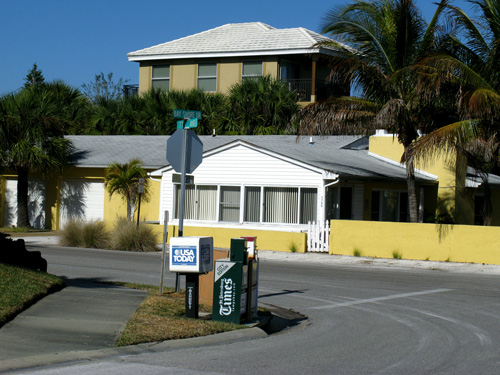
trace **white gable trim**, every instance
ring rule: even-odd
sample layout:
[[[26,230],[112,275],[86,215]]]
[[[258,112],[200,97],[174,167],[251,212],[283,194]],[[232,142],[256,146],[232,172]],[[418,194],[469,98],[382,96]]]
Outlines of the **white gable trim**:
[[[203,159],[211,156],[239,146],[242,146],[250,149],[289,163],[322,175],[323,179],[335,179],[339,177],[339,175],[323,169],[277,153],[241,140],[237,140],[232,142],[210,150],[203,153]],[[163,173],[172,170],[172,165],[168,165],[162,168],[149,173],[150,176],[161,177]]]

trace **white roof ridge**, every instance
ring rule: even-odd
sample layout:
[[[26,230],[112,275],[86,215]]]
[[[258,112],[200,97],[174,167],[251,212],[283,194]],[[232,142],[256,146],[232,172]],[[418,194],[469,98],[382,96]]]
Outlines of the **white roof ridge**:
[[[312,45],[316,44],[318,41],[314,39],[310,33],[311,33],[311,31],[303,27],[299,27],[296,29],[299,29],[312,43]]]

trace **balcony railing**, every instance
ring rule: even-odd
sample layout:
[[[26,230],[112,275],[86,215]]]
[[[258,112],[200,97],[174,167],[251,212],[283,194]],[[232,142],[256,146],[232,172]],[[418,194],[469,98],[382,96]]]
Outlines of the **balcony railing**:
[[[296,91],[298,95],[298,101],[308,102],[311,101],[312,89],[312,79],[282,79],[282,82],[285,82],[287,84],[290,91]],[[316,80],[316,100],[323,100],[335,94],[337,90],[334,84],[321,80]]]
[[[139,87],[139,85],[137,84],[130,84],[128,85],[124,85],[123,88],[123,93],[124,97],[135,96],[133,95],[138,95]]]

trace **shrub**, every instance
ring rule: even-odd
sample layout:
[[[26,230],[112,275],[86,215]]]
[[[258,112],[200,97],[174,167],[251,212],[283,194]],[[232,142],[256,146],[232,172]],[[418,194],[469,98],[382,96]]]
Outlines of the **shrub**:
[[[82,246],[92,248],[97,248],[101,249],[108,248],[110,240],[110,235],[105,226],[104,222],[100,221],[90,221],[83,224],[82,229]]]
[[[394,259],[402,259],[403,256],[402,253],[396,250],[395,249],[392,253]]]
[[[76,247],[80,247],[83,243],[82,232],[83,222],[78,220],[70,219],[61,231],[60,240],[60,245],[65,246]]]
[[[362,253],[360,249],[356,248],[353,251],[353,256],[357,257],[361,257]]]
[[[156,245],[156,236],[152,228],[146,225],[138,226],[133,222],[128,221],[124,219],[120,219],[116,224],[112,236],[113,240],[111,245],[113,249],[121,250],[146,252],[151,251],[157,251],[158,249]]]
[[[98,248],[105,248],[109,247],[110,235],[108,231],[106,230],[104,222],[100,221],[91,221],[87,222],[80,220],[70,219],[61,231],[60,244],[64,246]]]

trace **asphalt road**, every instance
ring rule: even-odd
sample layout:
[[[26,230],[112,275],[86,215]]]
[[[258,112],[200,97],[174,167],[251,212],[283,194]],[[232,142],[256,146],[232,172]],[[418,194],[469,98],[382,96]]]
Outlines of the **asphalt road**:
[[[222,345],[180,349],[71,364],[22,372],[28,374],[175,374],[496,374],[500,373],[500,276],[449,272],[442,270],[426,270],[371,267],[370,263],[361,267],[338,265],[285,262],[267,260],[261,262],[260,277],[259,302],[295,310],[308,316],[307,322],[284,332],[264,338]],[[159,284],[160,255],[63,248],[38,247],[49,264],[49,272],[71,278],[130,281]],[[168,273],[167,285],[173,285],[173,275]]]

